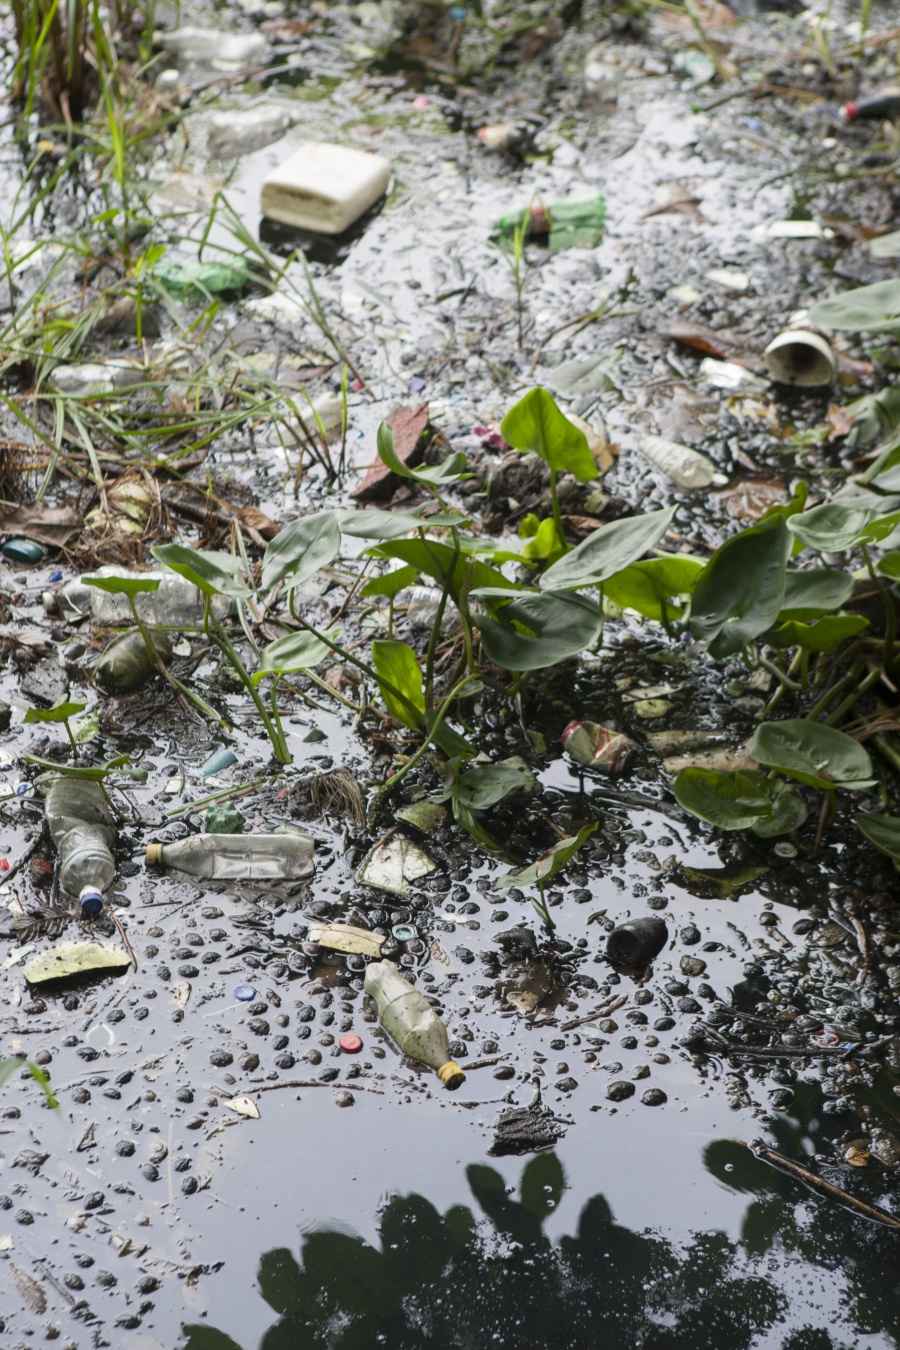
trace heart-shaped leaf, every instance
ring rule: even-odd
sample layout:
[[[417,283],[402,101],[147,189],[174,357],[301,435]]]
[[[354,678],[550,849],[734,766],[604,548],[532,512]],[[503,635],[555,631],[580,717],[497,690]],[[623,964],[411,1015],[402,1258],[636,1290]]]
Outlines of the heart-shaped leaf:
[[[384,464],[400,477],[435,487],[445,486],[462,481],[472,475],[465,474],[466,464],[466,456],[461,452],[454,452],[439,465],[413,469],[403,462],[394,449],[393,429],[384,421],[378,428],[377,439],[378,454]]]
[[[759,762],[811,787],[828,790],[840,787],[850,790],[865,791],[873,786],[871,758],[864,747],[844,733],[819,723],[803,719],[787,719],[783,721],[763,723],[756,729],[749,746],[749,754]]]
[[[153,547],[152,552],[156,559],[191,582],[205,595],[211,597],[218,594],[239,598],[247,598],[252,592],[237,579],[236,574],[241,560],[219,551],[194,550],[175,543]]]
[[[567,591],[527,593],[501,609],[497,620],[486,614],[472,616],[481,631],[482,646],[485,656],[495,664],[510,671],[523,672],[538,670],[557,664],[594,645],[600,638],[603,626],[602,611],[592,600]],[[487,598],[500,598],[503,592],[486,591]]]
[[[770,645],[782,649],[793,646],[798,646],[808,651],[824,652],[832,650],[842,642],[859,634],[869,626],[869,621],[861,615],[828,615],[809,623],[792,620],[777,627],[765,636]]]
[[[289,633],[271,643],[261,652],[258,669],[251,677],[252,684],[257,685],[268,675],[281,675],[311,668],[319,663],[332,653],[333,648],[305,629],[297,632]]]
[[[843,292],[817,304],[809,310],[806,321],[811,325],[830,329],[860,332],[887,333],[900,332],[900,279],[894,278]]]
[[[677,597],[690,594],[705,564],[699,559],[681,555],[665,555],[653,559],[632,564],[608,579],[604,586],[605,597],[624,609],[631,609],[653,620],[678,619],[683,615]]]
[[[372,664],[378,677],[382,697],[391,715],[413,730],[422,730],[425,708],[422,671],[415,653],[407,643],[390,640],[374,640],[371,648]],[[403,703],[387,685],[391,685],[403,695],[407,701]]]
[[[122,594],[126,596],[134,597],[141,593],[157,591],[161,583],[159,578],[103,576],[88,576],[83,577],[83,583],[112,594]]]
[[[556,473],[571,472],[579,482],[587,482],[598,477],[598,469],[591,454],[585,434],[565,416],[549,393],[541,387],[537,387],[524,396],[504,417],[500,430],[502,438],[518,451],[538,454]]]
[[[853,577],[848,573],[833,569],[814,568],[804,571],[793,571],[786,574],[782,608],[777,620],[780,624],[791,620],[808,620],[841,607],[851,598],[854,584]]]
[[[340,513],[336,511],[323,511],[298,518],[283,528],[267,546],[263,562],[261,584],[266,591],[287,577],[291,588],[298,586],[322,568],[329,565],[338,555],[341,546]]]
[[[698,767],[688,767],[678,774],[673,785],[673,792],[680,806],[694,816],[721,829],[734,830],[749,828],[771,814],[771,802],[754,775],[743,772],[725,773]]]
[[[66,721],[84,711],[86,704],[79,702],[73,702],[66,700],[61,700],[48,709],[29,709],[23,719],[24,724],[43,723],[56,723]]]
[[[522,869],[510,872],[496,879],[493,888],[503,894],[514,888],[533,884],[544,885],[562,871],[598,827],[596,823],[579,829],[576,836],[565,838],[545,852],[532,864]]]
[[[856,823],[865,838],[884,854],[891,858],[900,867],[900,821],[897,817],[860,813],[855,816]]]
[[[785,570],[791,547],[791,538],[783,519],[777,517],[744,531],[719,547],[697,580],[692,593],[690,611],[690,629],[695,639],[708,642],[711,656],[721,659],[741,651],[751,640],[772,626],[782,607],[785,582]]]
[[[639,559],[654,546],[670,527],[677,507],[673,506],[663,510],[613,522],[593,532],[578,546],[548,569],[540,579],[541,588],[549,590],[566,590],[599,585]]]

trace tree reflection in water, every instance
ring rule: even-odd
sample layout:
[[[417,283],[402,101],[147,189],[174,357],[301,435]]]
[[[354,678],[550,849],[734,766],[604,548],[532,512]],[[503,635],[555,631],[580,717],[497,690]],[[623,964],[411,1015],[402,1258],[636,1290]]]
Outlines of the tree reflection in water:
[[[644,1350],[843,1350],[860,1345],[895,1346],[900,1328],[900,1241],[898,1235],[815,1200],[795,1209],[803,1188],[767,1168],[737,1144],[722,1140],[706,1149],[705,1165],[729,1186],[756,1194],[746,1213],[740,1243],[714,1231],[696,1235],[683,1244],[617,1225],[603,1196],[594,1196],[582,1209],[576,1235],[550,1240],[543,1226],[564,1193],[564,1174],[555,1153],[538,1154],[525,1165],[516,1199],[507,1193],[504,1177],[487,1165],[470,1165],[466,1176],[483,1219],[461,1204],[442,1215],[421,1195],[396,1196],[385,1206],[380,1219],[380,1250],[361,1238],[334,1231],[316,1231],[304,1237],[300,1265],[288,1249],[271,1250],[260,1259],[258,1290],[279,1318],[264,1335],[258,1350],[425,1350],[432,1347],[458,1347],[462,1350],[599,1350],[640,1347]],[[209,1326],[186,1326],[185,1350],[242,1350],[230,1337]]]

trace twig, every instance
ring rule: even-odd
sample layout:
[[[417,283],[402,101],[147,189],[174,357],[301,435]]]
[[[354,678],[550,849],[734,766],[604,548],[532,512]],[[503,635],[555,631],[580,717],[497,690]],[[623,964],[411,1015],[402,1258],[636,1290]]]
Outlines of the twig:
[[[4,884],[8,883],[33,855],[41,842],[43,831],[39,829],[34,838],[17,860],[8,869],[2,876]]]
[[[135,974],[138,970],[138,962],[124,928],[121,922],[115,914],[110,911],[110,915],[118,930],[131,961]]]
[[[758,1142],[748,1144],[744,1141],[736,1141],[751,1151],[757,1158],[771,1166],[786,1172],[804,1184],[869,1219],[895,1229],[900,1229],[900,1220],[878,1207],[867,1203],[802,1166]]]
[[[468,1073],[475,1070],[495,1065],[508,1057],[508,1053],[504,1053],[476,1061],[465,1065],[465,1072]]]
[[[562,1025],[559,1029],[563,1031],[568,1031],[595,1020],[608,1016],[619,1008],[627,1001],[628,994],[620,996],[606,1007],[592,1014],[572,1020]]]
[[[316,1080],[291,1080],[283,1082],[254,1086],[248,1090],[257,1093],[285,1089],[314,1087],[335,1089],[342,1085]],[[349,1085],[344,1085],[349,1092],[363,1091],[385,1096],[384,1091],[361,1085],[357,1086],[354,1079]]]
[[[863,925],[857,917],[850,916],[857,939],[857,944],[864,964],[856,980],[857,987],[863,985],[868,975],[869,955],[868,939]]]

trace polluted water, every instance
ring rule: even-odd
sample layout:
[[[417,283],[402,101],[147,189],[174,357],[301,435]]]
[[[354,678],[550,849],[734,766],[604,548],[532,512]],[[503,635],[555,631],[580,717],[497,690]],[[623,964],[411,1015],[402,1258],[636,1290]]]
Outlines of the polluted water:
[[[646,4],[435,7],[421,3],[97,7],[16,0],[0,14],[4,74],[0,295],[0,815],[0,1343],[161,1350],[260,1350],[277,1345],[621,1345],[887,1349],[900,1339],[897,1280],[900,1035],[897,521],[896,27],[888,5]]]

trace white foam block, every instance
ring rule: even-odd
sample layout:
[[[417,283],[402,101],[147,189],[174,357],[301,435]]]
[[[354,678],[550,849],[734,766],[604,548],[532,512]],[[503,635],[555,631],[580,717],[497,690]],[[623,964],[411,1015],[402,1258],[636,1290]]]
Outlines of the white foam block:
[[[261,208],[264,216],[276,222],[327,235],[338,235],[348,228],[384,194],[390,178],[390,163],[383,157],[331,143],[308,142],[265,178],[261,192]]]

